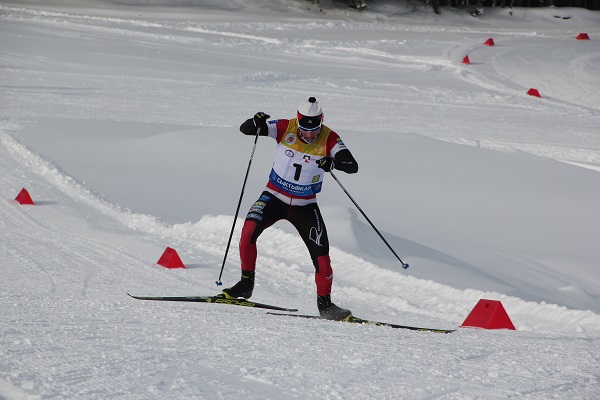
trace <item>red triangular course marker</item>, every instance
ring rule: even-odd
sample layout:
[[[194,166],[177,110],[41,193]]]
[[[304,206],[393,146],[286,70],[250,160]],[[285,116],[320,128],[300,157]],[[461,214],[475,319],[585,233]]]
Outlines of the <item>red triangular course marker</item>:
[[[490,46],[490,47],[495,45],[493,38],[490,38],[487,40],[483,43],[485,46]]]
[[[541,96],[538,90],[534,88],[530,88],[527,93],[528,95],[536,97],[541,98]]]
[[[590,38],[588,34],[586,33],[581,33],[575,38],[578,40],[590,40]]]
[[[470,60],[468,55],[464,57],[462,61],[463,64],[470,65]]]
[[[172,269],[175,268],[186,268],[179,256],[177,252],[173,248],[167,247],[166,249],[158,261],[157,264],[166,268]]]
[[[34,205],[34,203],[28,191],[24,188],[19,192],[19,193],[15,199],[15,201],[22,205]]]
[[[487,329],[503,329],[516,330],[509,316],[500,301],[494,300],[480,299],[461,326],[462,327],[473,327]]]

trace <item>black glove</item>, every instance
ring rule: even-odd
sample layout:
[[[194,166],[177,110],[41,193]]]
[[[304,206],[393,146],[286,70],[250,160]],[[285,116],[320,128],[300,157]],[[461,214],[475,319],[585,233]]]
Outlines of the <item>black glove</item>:
[[[328,156],[327,156],[315,161],[317,163],[319,168],[323,169],[325,172],[329,172],[335,168],[335,163],[333,158]]]
[[[271,116],[263,112],[259,112],[254,115],[253,120],[256,127],[261,129],[262,130],[267,130],[267,119]]]

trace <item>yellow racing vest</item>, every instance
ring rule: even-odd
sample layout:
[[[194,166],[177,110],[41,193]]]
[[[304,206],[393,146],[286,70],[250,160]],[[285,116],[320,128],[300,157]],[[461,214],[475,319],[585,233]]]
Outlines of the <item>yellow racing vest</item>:
[[[327,156],[327,142],[331,129],[323,125],[322,130],[315,142],[310,144],[303,142],[298,135],[298,119],[291,119],[286,130],[277,146],[273,166],[269,178],[269,187],[290,197],[312,197],[321,191],[324,175],[324,171],[318,168],[316,161]]]

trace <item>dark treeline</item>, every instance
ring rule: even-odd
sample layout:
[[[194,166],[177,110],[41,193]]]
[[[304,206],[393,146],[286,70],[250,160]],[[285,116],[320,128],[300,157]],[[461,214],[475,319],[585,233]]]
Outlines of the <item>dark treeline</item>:
[[[415,3],[425,4],[432,7],[437,14],[441,12],[440,7],[453,7],[457,8],[466,7],[470,7],[472,15],[480,15],[483,11],[484,7],[500,7],[504,8],[521,7],[567,7],[585,8],[591,10],[600,10],[600,0],[409,0],[409,2]],[[368,0],[333,0],[333,3],[345,3],[360,11],[364,11],[368,9]],[[316,4],[322,4],[324,0],[307,0]]]
[[[439,13],[439,7],[445,6],[452,7],[470,6],[481,7],[546,7],[550,6],[559,7],[573,7],[584,8],[592,10],[600,10],[600,0],[425,0],[425,3],[431,4],[435,11]]]

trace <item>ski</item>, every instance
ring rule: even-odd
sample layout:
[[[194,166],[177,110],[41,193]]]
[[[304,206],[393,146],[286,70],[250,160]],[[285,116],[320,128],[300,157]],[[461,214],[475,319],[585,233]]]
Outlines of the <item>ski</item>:
[[[388,327],[398,329],[405,329],[409,330],[430,332],[441,333],[450,333],[455,331],[457,329],[445,329],[429,328],[410,326],[401,325],[389,323],[368,320],[359,318],[353,316],[348,320],[342,322],[354,323]],[[267,312],[271,315],[282,316],[290,316],[302,318],[313,319],[321,319],[321,317],[313,315],[308,315],[285,313],[281,313]]]
[[[222,295],[210,296],[138,296],[127,293],[131,298],[142,300],[168,301],[183,302],[196,302],[233,305],[246,307],[257,308],[281,311],[293,312],[299,311],[294,309],[276,306],[268,304],[260,303],[241,298],[226,298]]]

